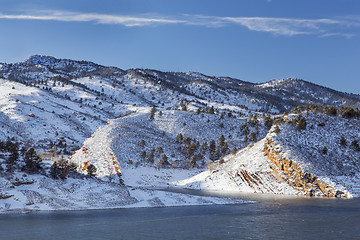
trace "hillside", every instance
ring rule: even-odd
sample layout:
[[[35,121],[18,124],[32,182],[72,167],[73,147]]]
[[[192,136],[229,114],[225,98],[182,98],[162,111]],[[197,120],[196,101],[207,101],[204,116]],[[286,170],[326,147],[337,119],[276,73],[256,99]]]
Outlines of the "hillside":
[[[358,197],[360,193],[360,148],[358,143],[360,139],[360,119],[352,119],[311,112],[303,115],[293,115],[278,120],[264,139],[240,151],[234,155],[225,156],[223,163],[217,162],[213,163],[209,170],[192,178],[174,183],[175,185],[189,188],[225,191],[259,192],[264,193],[289,194],[312,196],[343,197]]]
[[[256,84],[229,77],[217,77],[196,73],[163,72],[149,69],[125,69],[103,66],[90,62],[35,55],[23,62],[0,64],[0,177],[2,183],[0,190],[1,211],[48,209],[73,209],[115,207],[177,205],[234,202],[226,199],[211,199],[158,191],[154,189],[172,186],[205,189],[243,191],[314,196],[347,197],[358,195],[359,152],[358,154],[360,96],[341,92],[298,79],[285,79]],[[304,130],[296,130],[300,118],[304,118],[307,124]],[[103,194],[102,203],[96,203],[96,198]]]
[[[82,142],[109,119],[113,119],[144,107],[156,107],[160,110],[186,108],[191,111],[208,111],[212,106],[216,113],[228,115],[229,113],[238,118],[245,117],[252,115],[272,114],[288,112],[295,106],[308,104],[345,106],[355,108],[360,108],[360,95],[342,93],[298,79],[277,80],[261,84],[255,84],[228,77],[211,77],[203,74],[191,72],[187,73],[165,72],[146,69],[134,69],[124,70],[114,67],[108,67],[89,62],[35,55],[23,62],[9,64],[5,63],[0,64],[0,85],[2,90],[0,94],[1,113],[0,122],[2,126],[3,138],[10,136],[38,145],[45,148],[63,137],[69,145],[81,146]],[[36,131],[30,131],[36,127]]]

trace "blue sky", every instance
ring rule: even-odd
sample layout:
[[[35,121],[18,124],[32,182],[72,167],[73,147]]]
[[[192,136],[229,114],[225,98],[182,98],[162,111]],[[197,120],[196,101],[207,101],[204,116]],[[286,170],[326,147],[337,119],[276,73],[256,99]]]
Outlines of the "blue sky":
[[[54,57],[93,61],[100,64],[116,66],[124,69],[141,67],[169,71],[197,71],[209,75],[234,77],[252,82],[260,82],[289,77],[299,78],[342,91],[360,94],[360,0],[223,0],[219,1],[205,0],[71,0],[52,1],[38,0],[0,0],[0,30],[0,61],[8,63],[22,61],[34,54],[50,55]]]

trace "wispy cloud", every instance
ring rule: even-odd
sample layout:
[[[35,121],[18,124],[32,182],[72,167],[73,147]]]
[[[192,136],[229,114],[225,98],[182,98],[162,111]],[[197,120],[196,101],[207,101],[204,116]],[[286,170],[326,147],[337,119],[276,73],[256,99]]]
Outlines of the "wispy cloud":
[[[284,18],[256,17],[226,17],[195,15],[184,15],[176,17],[164,17],[145,15],[138,16],[102,14],[94,13],[83,13],[63,11],[36,11],[34,12],[28,12],[20,14],[6,14],[0,13],[0,19],[40,20],[47,21],[80,22],[91,22],[99,24],[115,24],[130,27],[137,27],[170,24],[197,25],[195,26],[215,27],[217,28],[237,25],[248,29],[252,31],[265,32],[277,35],[285,36],[304,35],[315,35],[319,37],[342,36],[350,39],[354,34],[350,31],[360,28],[360,16],[352,16],[332,19],[328,18],[314,19]]]
[[[253,17],[227,17],[222,19],[226,21],[244,26],[253,31],[266,32],[273,33],[279,35],[291,36],[295,35],[306,34],[317,34],[326,31],[326,25],[339,25],[342,23],[336,20],[326,19],[302,19],[280,18],[275,18]]]
[[[38,11],[22,14],[4,14],[0,13],[0,19],[11,19],[34,20],[60,21],[67,22],[92,22],[102,24],[117,24],[122,25],[127,27],[144,26],[152,25],[157,24],[167,24],[184,23],[184,21],[182,20],[166,18],[146,17],[131,16],[123,15],[114,15],[91,13],[82,13],[62,11]]]

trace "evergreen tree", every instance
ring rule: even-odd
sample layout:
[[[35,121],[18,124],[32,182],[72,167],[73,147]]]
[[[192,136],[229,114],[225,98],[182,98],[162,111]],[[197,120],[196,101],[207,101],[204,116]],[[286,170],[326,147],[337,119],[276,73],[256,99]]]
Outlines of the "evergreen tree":
[[[145,159],[147,155],[146,152],[147,151],[143,151],[141,152],[141,156],[144,160]]]
[[[157,152],[160,154],[164,152],[163,148],[161,146],[157,148]]]
[[[214,153],[216,148],[216,144],[214,140],[211,140],[209,147],[210,153],[213,154]]]
[[[208,148],[207,142],[204,142],[201,146],[201,150],[204,154],[205,152]]]
[[[267,129],[270,129],[273,123],[273,119],[269,116],[266,116],[264,119],[264,124]]]
[[[219,138],[219,143],[218,144],[222,147],[223,147],[225,143],[225,139],[224,135],[221,135]]]
[[[249,135],[248,140],[252,142],[256,142],[257,137],[256,134],[257,133],[251,132]]]
[[[195,155],[193,156],[192,157],[190,161],[191,165],[191,167],[195,167],[196,165],[197,160],[197,156]]]
[[[214,155],[215,155],[215,158],[218,159],[221,157],[221,152],[219,148],[217,148]]]
[[[7,144],[8,146],[6,147],[10,154],[7,158],[5,162],[6,164],[6,171],[10,173],[12,173],[15,171],[16,167],[16,162],[18,161],[19,155],[18,148],[18,144],[16,143],[10,143],[12,144]]]
[[[184,103],[182,102],[180,103],[181,107],[181,111],[187,111],[187,105]]]
[[[340,140],[340,144],[343,146],[346,146],[347,143],[345,138],[342,136]]]
[[[193,142],[193,143],[189,145],[187,152],[187,153],[189,156],[193,155],[197,148],[197,146],[196,142]]]
[[[183,137],[182,133],[179,133],[176,138],[176,140],[178,143],[182,143],[183,139]]]
[[[60,168],[56,162],[55,162],[51,165],[50,170],[50,177],[54,179],[59,179],[60,177],[62,172]]]
[[[90,164],[87,168],[87,172],[88,176],[93,177],[95,177],[97,169],[96,168],[93,164]]]
[[[189,137],[187,137],[184,142],[185,144],[185,145],[189,146],[191,143],[192,139]]]
[[[151,151],[149,155],[147,157],[147,161],[151,163],[154,163],[154,151]]]
[[[360,147],[357,140],[356,140],[352,141],[352,142],[350,146],[356,151],[360,151]]]
[[[27,173],[32,174],[40,173],[42,169],[41,163],[42,161],[38,155],[37,154],[34,148],[30,147],[25,153],[24,160],[25,160],[25,164],[21,170]]]
[[[238,149],[234,146],[231,152],[231,153],[235,155],[237,153]]]
[[[221,151],[224,155],[225,154],[229,153],[229,150],[228,145],[225,141],[225,144],[222,146]]]
[[[140,147],[144,147],[146,144],[144,140],[142,139],[139,143]]]
[[[211,106],[208,112],[211,114],[214,114],[215,113],[214,110],[213,106]]]
[[[168,157],[164,154],[160,160],[158,161],[157,166],[159,170],[164,164],[166,165],[170,165],[170,163],[168,161]]]
[[[245,124],[244,125],[243,124],[241,128],[242,130],[242,135],[246,135],[245,136],[249,134],[249,130],[250,131],[248,126]]]
[[[154,120],[155,115],[156,111],[156,108],[154,107],[152,107],[150,113],[149,119],[150,121]]]

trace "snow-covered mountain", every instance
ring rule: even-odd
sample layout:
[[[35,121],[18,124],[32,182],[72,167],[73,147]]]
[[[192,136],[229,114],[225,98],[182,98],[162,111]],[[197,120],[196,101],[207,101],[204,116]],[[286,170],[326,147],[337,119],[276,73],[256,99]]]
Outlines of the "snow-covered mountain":
[[[207,172],[202,173],[189,179],[177,182],[174,184],[189,188],[213,190],[227,190],[236,191],[302,195],[311,196],[344,197],[360,196],[360,148],[358,143],[360,139],[360,119],[349,119],[337,116],[330,116],[320,113],[310,113],[305,116],[292,116],[277,120],[275,124],[265,138],[253,145],[252,144],[233,155],[227,155],[222,163],[218,162],[213,163]]]
[[[57,59],[53,57],[35,55],[23,62],[10,64],[2,63],[0,69],[0,84],[1,88],[0,97],[1,111],[0,121],[2,126],[3,138],[10,136],[35,144],[45,145],[55,141],[59,138],[65,138],[70,145],[80,146],[86,138],[109,119],[114,119],[143,108],[155,106],[161,110],[186,108],[191,111],[208,111],[210,107],[226,115],[230,113],[236,118],[258,114],[267,113],[271,114],[289,112],[294,106],[310,104],[344,106],[355,108],[360,106],[360,95],[342,93],[301,80],[293,79],[271,81],[263,84],[255,84],[228,77],[212,77],[193,72],[185,73],[167,72],[145,69],[136,69],[124,70],[114,67],[106,67],[91,62],[62,59]]]
[[[19,63],[0,63],[0,140],[5,147],[0,146],[1,178],[6,178],[0,192],[0,198],[7,198],[2,209],[11,209],[31,203],[32,209],[62,209],[66,206],[81,199],[82,195],[73,196],[71,202],[65,202],[66,194],[74,192],[81,182],[89,184],[87,199],[90,208],[130,205],[157,206],[169,203],[168,199],[157,199],[159,192],[136,192],[145,187],[185,186],[192,188],[280,193],[306,195],[347,197],[358,194],[359,157],[355,142],[360,140],[359,117],[360,95],[343,93],[299,79],[274,80],[266,83],[256,84],[228,77],[215,77],[193,72],[184,73],[139,69],[124,70],[114,67],[108,67],[85,61],[78,61],[37,55]],[[26,152],[30,147],[34,148],[43,159],[44,166],[38,175],[23,171]],[[109,201],[102,206],[92,202],[99,193],[92,188],[105,188],[110,196],[119,194],[123,196],[123,202]],[[295,130],[299,113],[303,115],[307,123],[306,130]],[[8,172],[11,156],[16,152],[20,156],[12,170]],[[72,176],[64,185],[49,177],[66,176]],[[346,147],[336,145],[340,135],[344,135]],[[18,143],[17,150],[9,150],[8,141]],[[68,157],[72,167],[61,166],[61,162]],[[90,173],[99,179],[97,180],[78,177]],[[51,205],[57,194],[61,195],[62,202]],[[72,205],[72,209],[85,208],[85,203]],[[16,205],[8,206],[14,198],[18,199]],[[275,118],[277,123],[276,134],[272,125]],[[57,191],[50,191],[46,185],[53,186]],[[143,198],[148,204],[139,204]],[[59,164],[50,168],[54,161]],[[291,115],[282,115],[292,110]],[[334,106],[324,108],[325,104]],[[326,154],[321,153],[326,147]]]

